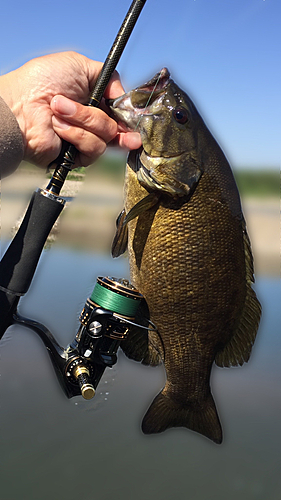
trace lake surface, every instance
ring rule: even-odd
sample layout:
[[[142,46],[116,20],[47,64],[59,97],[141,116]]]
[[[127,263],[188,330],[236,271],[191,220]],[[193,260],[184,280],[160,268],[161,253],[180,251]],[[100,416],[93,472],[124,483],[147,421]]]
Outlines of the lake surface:
[[[107,500],[114,498],[125,500],[179,499],[202,500],[279,500],[281,496],[281,425],[281,360],[280,311],[281,283],[279,279],[258,278],[256,289],[263,306],[263,315],[258,337],[249,363],[239,368],[225,369],[213,368],[212,387],[224,430],[224,442],[220,447],[201,436],[185,429],[172,429],[160,435],[144,436],[140,429],[141,420],[151,401],[163,386],[165,379],[163,367],[145,367],[128,360],[121,352],[114,368],[105,372],[94,399],[87,402],[81,398],[67,399],[58,384],[46,348],[33,331],[20,326],[13,326],[8,329],[0,344],[0,436],[1,456],[0,479],[1,499],[6,500],[92,499]],[[74,252],[54,247],[49,251],[44,251],[29,293],[20,302],[20,312],[45,324],[64,347],[74,338],[79,324],[78,318],[86,299],[91,293],[97,276],[106,275],[128,277],[127,259],[113,260],[108,256]]]

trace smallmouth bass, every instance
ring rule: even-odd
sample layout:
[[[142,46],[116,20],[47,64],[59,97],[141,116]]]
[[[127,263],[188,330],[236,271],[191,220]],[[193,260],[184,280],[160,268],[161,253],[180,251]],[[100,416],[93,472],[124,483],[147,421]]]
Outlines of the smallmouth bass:
[[[145,364],[156,365],[164,362],[167,378],[165,387],[155,398],[143,419],[142,428],[144,433],[159,433],[171,427],[185,427],[202,434],[217,443],[222,443],[222,429],[210,387],[210,374],[214,362],[221,367],[238,366],[248,361],[258,328],[261,312],[261,307],[252,286],[254,282],[252,253],[235,181],[226,157],[208,129],[189,97],[171,78],[167,69],[163,68],[152,80],[109,103],[114,117],[131,129],[139,128],[143,146],[139,150],[130,152],[125,177],[125,208],[117,220],[117,230],[111,253],[116,257],[124,252],[128,246],[131,282],[144,296],[150,320],[157,326],[157,333],[151,331],[146,335],[140,330],[135,329],[122,344],[122,349],[128,357]]]

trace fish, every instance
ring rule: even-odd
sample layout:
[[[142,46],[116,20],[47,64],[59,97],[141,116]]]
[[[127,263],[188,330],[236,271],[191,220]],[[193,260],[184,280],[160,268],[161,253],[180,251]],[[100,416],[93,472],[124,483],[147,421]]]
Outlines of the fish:
[[[128,130],[139,130],[142,140],[142,147],[129,153],[126,169],[124,191],[125,207],[118,218],[116,233],[112,246],[112,256],[117,257],[128,250],[131,283],[145,296],[142,312],[157,327],[146,330],[133,328],[122,344],[123,351],[131,359],[153,366],[164,364],[166,375],[165,386],[152,402],[142,421],[142,431],[146,434],[159,433],[173,427],[185,427],[206,437],[218,444],[222,443],[222,427],[210,385],[210,376],[214,364],[220,367],[238,366],[249,360],[260,322],[261,306],[254,290],[254,272],[252,251],[238,191],[231,168],[224,153],[207,127],[191,99],[172,79],[167,68],[163,68],[151,80],[108,103],[113,117]]]

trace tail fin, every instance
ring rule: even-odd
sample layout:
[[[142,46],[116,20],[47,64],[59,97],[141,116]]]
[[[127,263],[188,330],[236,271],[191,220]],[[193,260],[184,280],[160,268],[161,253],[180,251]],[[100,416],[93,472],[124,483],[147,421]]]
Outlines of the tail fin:
[[[222,430],[214,401],[211,392],[203,404],[197,404],[191,403],[183,407],[175,404],[171,398],[161,392],[157,395],[144,417],[142,424],[142,429],[145,434],[149,434],[162,432],[171,427],[186,427],[207,437],[219,445],[222,441]]]

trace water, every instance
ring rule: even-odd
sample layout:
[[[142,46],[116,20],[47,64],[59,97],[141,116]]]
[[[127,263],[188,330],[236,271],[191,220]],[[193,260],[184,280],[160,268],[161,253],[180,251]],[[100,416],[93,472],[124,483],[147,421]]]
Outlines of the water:
[[[108,500],[113,497],[131,500],[156,499],[166,500],[186,498],[193,500],[279,500],[281,494],[280,459],[281,440],[280,419],[281,410],[280,369],[281,346],[280,329],[280,306],[281,280],[259,278],[256,288],[264,310],[260,331],[250,362],[242,368],[224,369],[214,368],[212,378],[212,386],[222,422],[225,436],[223,444],[218,446],[199,435],[183,429],[172,429],[160,435],[144,436],[140,429],[141,420],[150,402],[163,385],[165,379],[162,367],[152,368],[139,365],[119,354],[117,366],[105,373],[94,400],[87,402],[77,398],[69,400],[65,397],[57,381],[46,349],[35,333],[23,327],[13,326],[7,331],[0,344],[0,435],[1,457],[0,479],[2,500],[40,500],[59,499]],[[44,252],[30,290],[20,303],[20,312],[46,324],[61,344],[65,346],[74,338],[78,325],[78,317],[86,299],[91,292],[97,275],[113,275],[129,277],[126,259],[113,260],[108,257],[74,252],[53,248]]]

